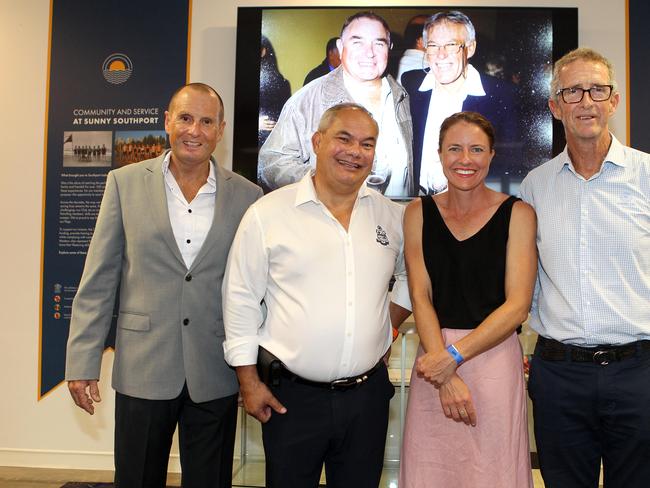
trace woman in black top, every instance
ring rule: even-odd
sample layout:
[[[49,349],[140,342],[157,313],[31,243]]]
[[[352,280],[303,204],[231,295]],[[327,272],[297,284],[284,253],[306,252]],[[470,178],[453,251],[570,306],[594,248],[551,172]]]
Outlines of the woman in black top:
[[[411,378],[402,457],[400,487],[490,487],[513,488],[532,487],[530,467],[525,394],[521,348],[515,331],[526,318],[530,307],[536,272],[536,220],[533,208],[518,199],[492,190],[484,184],[494,152],[494,131],[489,121],[478,113],[462,112],[447,118],[440,128],[439,152],[449,191],[415,200],[408,206],[405,217],[405,251],[412,305],[420,341],[420,347]]]

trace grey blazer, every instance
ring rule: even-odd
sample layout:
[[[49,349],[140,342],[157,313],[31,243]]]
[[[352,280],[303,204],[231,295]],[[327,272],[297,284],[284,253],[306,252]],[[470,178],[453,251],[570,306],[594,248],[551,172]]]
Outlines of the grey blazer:
[[[224,361],[222,344],[224,340],[221,295],[221,286],[229,249],[240,220],[246,210],[263,193],[257,186],[216,164],[216,204],[212,226],[200,251],[188,271],[175,241],[169,218],[162,167],[163,156],[124,167],[110,172],[79,288],[73,303],[66,362],[66,379],[98,379],[105,339],[109,331],[117,290],[120,294],[112,385],[116,391],[131,396],[148,399],[169,399],[177,397],[186,381],[192,401],[204,402],[236,393],[238,388],[235,374]]]

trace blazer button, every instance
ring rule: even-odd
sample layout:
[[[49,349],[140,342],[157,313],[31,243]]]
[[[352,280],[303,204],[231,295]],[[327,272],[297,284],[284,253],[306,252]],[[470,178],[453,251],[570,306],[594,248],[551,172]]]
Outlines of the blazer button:
[[[192,276],[193,275],[189,274],[185,277],[185,282],[186,280],[188,282],[192,280]]]
[[[185,318],[183,321],[183,325],[185,325],[185,326],[189,324],[190,322],[189,318]]]

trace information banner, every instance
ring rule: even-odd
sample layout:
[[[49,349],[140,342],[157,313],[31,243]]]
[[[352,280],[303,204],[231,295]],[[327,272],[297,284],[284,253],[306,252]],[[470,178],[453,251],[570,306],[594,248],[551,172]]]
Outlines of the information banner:
[[[52,0],[51,18],[45,160],[44,212],[42,265],[39,399],[64,380],[65,354],[72,304],[81,275],[88,246],[92,236],[108,172],[112,169],[158,155],[165,148],[164,113],[171,93],[187,81],[191,0],[160,1],[156,0]],[[114,338],[115,319],[106,346],[111,348]]]

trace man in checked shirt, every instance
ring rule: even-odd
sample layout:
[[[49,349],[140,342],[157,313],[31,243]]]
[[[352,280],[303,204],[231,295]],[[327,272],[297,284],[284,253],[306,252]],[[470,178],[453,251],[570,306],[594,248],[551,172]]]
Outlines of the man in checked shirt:
[[[591,49],[581,48],[567,54],[555,64],[549,105],[554,117],[563,122],[567,146],[557,157],[530,172],[521,185],[521,197],[535,208],[538,220],[537,241],[539,256],[538,282],[532,309],[531,326],[540,334],[531,366],[529,389],[534,409],[535,432],[542,474],[547,487],[597,488],[602,460],[605,488],[646,488],[650,479],[650,284],[650,155],[622,145],[609,131],[608,122],[620,102],[612,67],[606,58]]]

